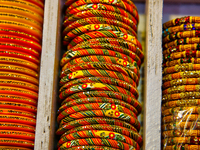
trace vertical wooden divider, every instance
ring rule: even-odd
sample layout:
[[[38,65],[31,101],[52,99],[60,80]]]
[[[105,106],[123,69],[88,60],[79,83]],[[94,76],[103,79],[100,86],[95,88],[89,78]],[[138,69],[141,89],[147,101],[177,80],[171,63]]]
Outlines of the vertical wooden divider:
[[[60,46],[60,28],[61,0],[45,0],[44,25],[43,23],[43,37],[42,48],[40,74],[39,95],[37,111],[36,135],[35,139],[35,143],[34,150],[54,150],[55,121],[56,113],[56,108],[58,85],[59,68]]]
[[[143,149],[146,150],[160,150],[161,148],[160,141],[161,143],[161,95],[162,73],[162,49],[161,45],[162,35],[162,18],[163,0],[147,0],[146,3],[146,47],[145,64],[144,62],[145,70],[145,86],[144,84],[145,89],[144,94],[145,92],[144,99],[144,134],[144,140]]]

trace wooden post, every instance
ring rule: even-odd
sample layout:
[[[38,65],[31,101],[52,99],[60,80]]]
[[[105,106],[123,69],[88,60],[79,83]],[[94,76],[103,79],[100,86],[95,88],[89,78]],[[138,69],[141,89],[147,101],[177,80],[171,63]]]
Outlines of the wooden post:
[[[161,66],[162,60],[162,49],[161,45],[162,35],[162,16],[163,0],[147,0],[146,3],[146,47],[145,64],[144,62],[145,68],[145,86],[144,84],[145,89],[144,112],[144,142],[143,149],[148,150],[160,150],[161,148],[161,94],[162,74],[162,70]]]

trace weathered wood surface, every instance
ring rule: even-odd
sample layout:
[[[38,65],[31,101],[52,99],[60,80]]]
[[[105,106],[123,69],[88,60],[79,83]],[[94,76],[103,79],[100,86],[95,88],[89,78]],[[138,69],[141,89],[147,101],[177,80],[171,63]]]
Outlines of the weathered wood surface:
[[[143,132],[144,138],[144,143],[143,148],[146,150],[160,150],[161,130],[161,92],[162,74],[162,70],[161,66],[162,60],[162,50],[161,46],[162,34],[162,15],[163,1],[161,0],[147,0],[146,3],[146,47],[145,64],[144,62],[145,70],[145,86],[144,84],[145,89],[144,94],[145,92],[144,105],[144,134]]]

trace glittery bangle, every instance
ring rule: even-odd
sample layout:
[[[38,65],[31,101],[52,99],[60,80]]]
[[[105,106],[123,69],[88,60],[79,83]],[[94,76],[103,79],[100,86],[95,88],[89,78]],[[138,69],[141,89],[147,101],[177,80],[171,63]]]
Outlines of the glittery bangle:
[[[179,26],[169,27],[169,28],[164,30],[163,33],[163,35],[164,37],[171,33],[176,32],[186,31],[195,30],[199,30],[200,28],[200,24],[198,23],[189,23],[187,24],[182,24]]]
[[[163,145],[166,145],[164,144],[168,145],[179,144],[177,143],[184,144],[192,144],[199,145],[200,144],[199,140],[200,142],[200,137],[174,137],[172,138],[167,138],[163,140],[162,141]]]
[[[191,99],[191,98],[195,99],[199,99],[200,97],[200,93],[198,92],[185,92],[183,93],[179,93],[171,94],[163,95],[162,100],[163,101],[175,100],[182,99]]]
[[[15,150],[30,150],[32,149],[19,147],[13,146],[15,147],[11,146],[0,146],[0,149],[2,150],[6,150],[10,149]]]
[[[199,92],[200,88],[200,85],[181,85],[179,86],[171,87],[164,90],[162,92],[163,95],[170,94],[178,93],[191,92]]]
[[[42,0],[29,0],[29,2],[34,4],[38,6],[43,9],[44,9],[44,0],[40,1]]]
[[[88,130],[84,131],[78,131],[75,133],[73,133],[66,135],[60,139],[57,145],[57,146],[61,146],[63,143],[78,139],[93,138],[109,139],[118,141],[126,143],[138,148],[139,146],[137,142],[130,138],[126,136],[116,132],[101,130]]]
[[[124,23],[120,21],[114,19],[101,17],[91,17],[87,18],[83,18],[75,21],[69,25],[65,27],[62,33],[62,36],[64,36],[69,32],[74,29],[79,27],[91,24],[107,24],[120,27],[123,28],[132,33],[137,33],[137,27],[136,25],[131,27]]]
[[[75,99],[85,98],[94,97],[101,97],[112,98],[121,100],[130,104],[135,107],[138,111],[139,114],[141,111],[141,105],[138,101],[138,100],[134,98],[124,94],[118,92],[108,91],[86,91],[88,92],[84,92],[76,93],[67,98],[63,101],[65,103],[71,101],[73,101]]]
[[[36,113],[34,113],[26,111],[16,109],[12,109],[8,108],[10,109],[0,109],[0,114],[3,115],[10,115],[14,116],[17,115],[21,117],[27,117],[35,119],[36,117]]]
[[[163,39],[162,38],[163,43],[167,43],[177,39],[186,38],[199,37],[200,36],[200,32],[197,30],[193,30],[189,31],[177,32],[172,33],[168,35]]]
[[[100,62],[88,62],[86,63],[81,63],[77,65],[75,65],[69,68],[67,68],[63,71],[61,73],[61,78],[65,76],[70,73],[74,72],[75,71],[89,69],[103,69],[112,71],[116,71],[122,73],[127,76],[128,76],[134,80],[135,81],[137,81],[140,76],[138,67],[135,67],[134,71],[131,70],[121,66],[115,64]]]
[[[200,23],[200,17],[196,16],[184,16],[186,17],[177,18],[169,21],[163,24],[163,28],[166,29],[170,27],[179,25],[183,24],[192,23]]]
[[[181,144],[178,144],[170,146],[165,146],[165,150],[178,150],[176,149],[181,150],[200,150],[200,146],[199,145],[195,145]]]
[[[98,38],[111,38],[124,39],[122,40],[127,41],[140,48],[141,50],[142,48],[141,43],[138,41],[136,37],[129,34],[124,33],[119,31],[94,31],[92,32],[86,33],[79,36],[75,38],[68,44],[68,42],[67,42],[64,37],[63,45],[64,43],[64,45],[69,44],[68,45],[68,49],[74,48],[73,47],[82,42],[85,41]]]
[[[116,132],[127,136],[131,138],[136,141],[139,145],[140,146],[142,146],[142,136],[138,133],[136,129],[134,131],[120,126],[105,124],[93,124],[91,125],[81,126],[77,127],[65,132],[66,133],[62,134],[61,138],[62,138],[67,135],[70,134],[75,133],[79,131],[96,130],[102,130]],[[59,130],[56,132],[60,134]]]
[[[137,86],[139,81],[139,80],[137,77],[135,81],[129,77],[125,75],[122,73],[114,71],[99,69],[88,69],[86,70],[80,70],[64,75],[63,76],[60,81],[60,85],[64,85],[65,84],[69,82],[67,81],[74,81],[75,83],[74,79],[76,79],[76,80],[88,77],[108,77],[121,80],[129,83],[132,85],[134,85],[136,83]]]
[[[191,38],[177,39],[173,41],[166,43],[163,45],[163,48],[167,48],[165,49],[175,46],[185,44],[191,44],[200,43],[200,38],[198,37],[191,37]]]
[[[0,130],[0,137],[11,138],[24,139],[33,141],[35,138],[35,134],[33,133],[21,131],[17,131],[7,130]]]
[[[169,130],[190,130],[188,129],[199,130],[200,128],[200,122],[194,121],[192,122],[188,121],[186,122],[179,122],[171,123],[163,124],[162,126],[162,130],[166,131]]]
[[[169,101],[167,102],[162,104],[162,106],[170,108],[171,107],[183,107],[186,106],[184,107],[189,106],[187,107],[192,106],[198,106],[200,103],[200,99],[182,99],[180,100],[173,101]]]
[[[113,148],[113,147],[99,146],[87,146],[83,145],[85,146],[76,146],[69,148],[66,149],[71,150],[78,150],[76,149],[81,150],[92,150],[90,149],[95,150],[121,150],[119,149]]]
[[[133,105],[133,106],[128,103],[125,102],[117,99],[112,98],[100,97],[90,97],[88,98],[84,98],[78,99],[68,102],[65,103],[65,101],[62,102],[61,106],[58,111],[58,114],[68,108],[71,107],[78,105],[85,104],[102,103],[108,103],[112,105],[112,104],[116,105],[120,105],[130,110],[131,111],[133,111],[137,116],[138,114],[138,112],[135,107],[137,107],[135,106],[141,107],[141,104],[139,102],[135,101],[135,105]]]
[[[10,146],[10,145],[15,146],[23,147],[32,148],[33,150],[34,146],[34,141],[27,140],[21,139],[7,138],[0,138],[0,145],[2,145],[7,146],[5,145]]]
[[[138,127],[137,128],[128,123],[124,121],[119,120],[114,118],[110,118],[96,117],[91,117],[93,118],[89,117],[91,118],[84,118],[75,120],[64,124],[60,123],[58,131],[59,130],[61,132],[65,131],[65,132],[73,128],[86,125],[99,124],[110,124],[120,126],[133,130],[137,129],[138,131],[140,128],[140,126]]]
[[[120,112],[125,113],[136,118],[137,120],[137,115],[133,112],[126,108],[122,106],[108,103],[93,103],[89,104],[84,104],[71,107],[70,107],[66,109],[61,112],[60,113],[57,118],[57,122],[59,122],[64,118],[69,115],[82,111],[95,110],[115,110]]]
[[[191,137],[189,136],[194,137],[200,136],[200,130],[196,130],[190,129],[188,130],[174,130],[164,131],[162,132],[162,136],[163,138],[174,137],[182,137],[180,136],[185,137]]]
[[[132,9],[132,13],[130,15],[130,12],[125,9],[119,8],[121,7],[117,7],[114,5],[109,5],[102,3],[91,3],[93,4],[88,4],[82,5],[70,10],[71,9],[68,9],[65,11],[65,15],[68,17],[70,17],[72,15],[82,11],[91,10],[101,10],[112,11],[122,15],[122,16],[127,17],[131,16],[131,15],[135,18],[138,23],[139,19],[138,13],[136,9]],[[70,8],[70,6],[68,7]]]
[[[109,139],[92,138],[88,138],[84,139],[78,139],[67,142],[61,145],[58,149],[59,150],[64,150],[71,147],[85,145],[90,145],[107,146],[115,148],[124,149],[140,150],[140,147],[139,146],[135,148],[131,145],[118,141]]]
[[[126,41],[122,39],[113,38],[105,37],[107,38],[102,38],[90,39],[86,41],[80,43],[73,47],[73,49],[80,49],[85,48],[86,50],[89,46],[89,48],[95,47],[102,48],[100,47],[105,47],[107,50],[107,45],[109,45],[109,48],[113,48],[112,49],[116,47],[118,48],[118,47],[122,48],[121,47],[129,50],[132,51],[132,52],[137,54],[139,58],[141,58],[142,61],[144,57],[144,55],[141,49],[134,44],[126,40]]]
[[[182,116],[174,115],[167,116],[162,118],[162,122],[164,123],[168,123],[178,121],[176,122],[180,121],[185,122],[186,121],[190,122],[188,121],[198,121],[200,116],[197,114],[192,114],[190,115],[186,115]]]
[[[97,55],[99,56],[103,55],[104,56],[110,56],[115,57],[121,59],[122,59],[131,63],[136,62],[139,67],[141,64],[141,60],[138,56],[134,54],[134,58],[122,53],[115,51],[104,49],[81,49],[83,50],[72,51],[70,50],[63,54],[62,58],[60,63],[61,67],[70,61],[76,59],[74,58],[89,56]]]
[[[200,71],[186,71],[182,72],[178,72],[173,74],[168,74],[163,77],[163,81],[170,81],[176,79],[191,78],[199,78],[200,77],[199,73],[200,75]]]

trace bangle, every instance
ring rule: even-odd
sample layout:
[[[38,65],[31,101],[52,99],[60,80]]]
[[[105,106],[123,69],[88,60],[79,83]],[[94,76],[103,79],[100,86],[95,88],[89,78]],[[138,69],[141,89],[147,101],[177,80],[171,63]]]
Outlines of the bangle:
[[[139,115],[138,110],[137,111],[135,107],[138,106],[138,109],[140,106],[140,112],[141,110],[141,105],[139,102],[137,105],[137,101],[136,101],[134,106],[127,103],[123,101],[116,99],[112,98],[100,97],[90,97],[88,98],[84,98],[78,99],[71,101],[65,103],[64,100],[61,105],[61,106],[58,111],[58,114],[68,108],[77,105],[92,103],[110,103],[112,106],[112,104],[117,105],[121,105],[121,106],[126,108],[130,110],[131,111],[132,111],[137,115]]]
[[[0,114],[3,115],[10,115],[15,116],[16,115],[22,117],[27,117],[31,119],[31,118],[35,119],[36,117],[36,113],[29,112],[21,110],[13,109],[9,109],[11,108],[7,109],[0,109]]]
[[[200,97],[200,93],[198,92],[185,92],[183,93],[179,93],[171,94],[163,95],[162,100],[165,101],[173,100],[184,99],[188,99],[192,98],[195,99],[199,99]]]
[[[101,17],[91,17],[87,18],[83,18],[75,21],[69,25],[65,27],[62,33],[62,37],[64,37],[67,33],[76,28],[90,24],[107,24],[120,27],[123,28],[132,33],[137,33],[137,27],[136,25],[132,26],[132,28],[126,24],[120,21],[114,19]]]
[[[200,144],[199,140],[200,142],[200,137],[175,137],[171,138],[167,138],[162,140],[162,144],[165,145],[180,144],[178,143],[183,144],[192,144],[199,145]]]
[[[192,92],[199,92],[200,90],[200,85],[181,85],[179,86],[171,87],[164,90],[162,92],[163,95],[172,94],[177,93]]]
[[[193,137],[200,136],[200,130],[195,130],[191,129],[189,130],[174,130],[164,131],[162,132],[162,136],[163,138],[174,137],[191,137],[189,136]]]
[[[176,116],[178,114],[180,116],[182,116],[187,113],[194,114],[199,114],[200,112],[200,108],[198,106],[188,107],[183,106],[185,107],[179,107],[167,108],[162,106],[162,115],[165,116],[171,115]]]
[[[170,146],[165,146],[164,149],[167,150],[200,150],[200,146],[198,145],[193,145],[183,144],[177,145],[178,144]]]
[[[131,27],[137,25],[138,22],[137,21],[132,15],[127,16],[129,17],[120,16],[122,15],[115,12],[103,10],[96,10],[92,9],[94,10],[88,10],[80,12],[77,13],[70,16],[69,19],[66,15],[64,18],[65,22],[64,20],[63,26],[65,27],[69,25],[75,21],[79,19],[90,17],[103,17],[113,19],[115,19],[121,22],[123,22]]]
[[[192,23],[200,23],[200,17],[192,16],[184,16],[186,17],[177,18],[169,21],[163,24],[163,28],[166,29],[170,27],[179,25],[183,24]]]
[[[163,81],[170,81],[176,79],[191,78],[199,78],[200,76],[200,71],[186,71],[182,72],[178,72],[173,74],[168,74],[163,77]]]
[[[185,105],[185,107],[190,106],[196,106],[200,104],[200,99],[183,99],[174,101],[169,101],[167,102],[162,104],[163,107],[169,107],[167,108],[174,107],[182,107],[180,106],[184,107]]]
[[[123,142],[118,141],[109,139],[92,138],[87,138],[83,139],[78,139],[66,142],[62,144],[59,148],[60,150],[64,150],[72,147],[86,145],[94,145],[103,146],[107,146],[115,148],[123,149],[127,149],[140,150],[140,149],[139,145],[138,147],[134,147],[131,145],[127,144]]]
[[[195,30],[199,30],[200,28],[200,24],[198,23],[189,23],[187,24],[182,24],[178,26],[170,27],[169,28],[164,30],[163,33],[163,35],[164,37],[171,33],[176,32],[186,31]]]
[[[123,16],[124,17],[130,18],[129,17],[129,16],[133,16],[138,23],[139,19],[139,18],[137,10],[133,9],[132,10],[133,13],[129,14],[131,13],[129,12],[125,9],[119,8],[121,7],[117,7],[114,5],[109,5],[102,3],[93,3],[93,1],[90,5],[90,2],[88,5],[88,3],[84,5],[79,6],[74,9],[68,10],[70,9],[66,9],[65,13],[66,17],[70,17],[70,16],[83,11],[92,10],[104,10],[114,12],[119,14]]]
[[[174,115],[166,116],[162,118],[162,123],[168,123],[178,121],[183,121],[181,122],[190,121],[198,121],[200,116],[197,114],[192,114],[190,115],[183,115],[185,116]]]
[[[69,148],[66,149],[71,150],[78,150],[76,149],[81,150],[91,150],[89,149],[96,150],[119,150],[119,149],[111,147],[101,146],[96,146],[92,145],[92,146],[85,145],[83,146],[76,146]]]
[[[184,38],[182,39],[186,38],[199,37],[200,36],[200,32],[197,30],[192,30],[190,31],[176,32],[170,34],[163,38],[163,43],[167,43],[177,39],[181,39]]]
[[[27,149],[27,147],[31,149],[32,148],[33,150],[34,146],[34,141],[21,139],[17,138],[18,139],[12,138],[0,138],[0,145],[10,145],[8,146],[12,145],[14,148],[15,146],[22,147],[26,147]],[[6,146],[2,147],[5,148],[5,147]]]
[[[185,63],[200,64],[200,58],[180,58],[180,59],[169,61],[165,61],[167,62],[163,63],[163,67],[169,67],[174,66],[180,64],[178,65]]]
[[[163,48],[167,48],[165,49],[169,48],[174,47],[178,45],[187,44],[192,44],[199,43],[200,42],[200,38],[198,37],[191,37],[191,38],[177,39],[173,41],[166,43],[163,45]]]
[[[78,44],[84,41],[91,40],[89,39],[104,38],[112,38],[123,39],[124,41],[128,41],[134,45],[140,48],[141,50],[142,48],[141,43],[138,41],[136,37],[129,34],[124,33],[119,31],[94,31],[92,32],[86,33],[79,36],[75,38],[68,44],[67,42],[65,38],[64,39],[63,43],[64,45],[69,44],[67,45],[68,49],[71,49]]]
[[[87,0],[78,1],[74,2],[73,0],[69,0],[65,2],[65,6],[69,7],[67,8],[67,12],[71,11],[71,10],[75,9],[79,6],[81,6],[87,4],[104,4],[113,5],[117,7],[122,8],[125,10],[127,10],[130,14],[134,14],[134,12],[132,11],[137,10],[137,8],[133,2],[128,0],[118,0],[118,2],[117,3],[113,1],[107,0],[94,0],[90,1],[92,0],[86,1]]]
[[[163,124],[162,126],[162,130],[166,131],[169,130],[187,130],[185,129],[190,130],[188,129],[199,130],[200,128],[200,122],[195,121],[193,122],[187,121],[185,122],[179,122],[171,123]]]
[[[44,9],[44,0],[30,0],[29,2],[34,4],[38,6],[42,9]]]
[[[141,61],[139,57],[138,56],[134,54],[134,58],[133,58],[128,55],[128,56],[125,54],[115,51],[104,49],[81,49],[83,50],[72,51],[68,51],[64,53],[60,62],[61,67],[63,67],[65,64],[73,59],[80,57],[87,56],[91,55],[91,56],[95,55],[99,55],[110,56],[118,58],[123,59],[126,61],[133,63],[134,61],[137,62],[138,67],[139,66],[141,65]],[[0,60],[1,62],[1,58],[0,56]]]
[[[85,98],[94,97],[101,97],[112,98],[121,100],[130,104],[135,107],[138,111],[139,114],[141,111],[141,104],[133,97],[131,97],[127,95],[117,92],[109,91],[88,91],[86,92],[82,92],[76,93],[66,98],[63,102],[65,103],[71,101],[73,101],[75,99]]]
[[[116,47],[118,48],[119,46],[123,48],[127,49],[133,52],[134,54],[135,52],[142,61],[144,57],[144,55],[142,51],[143,50],[139,48],[139,47],[132,43],[126,40],[126,41],[122,39],[113,38],[105,37],[107,38],[102,38],[90,39],[86,41],[80,43],[73,47],[73,49],[79,49],[98,48],[96,47],[100,48],[105,47],[105,49],[107,49],[106,45],[107,46],[112,49],[115,50],[112,48]]]

